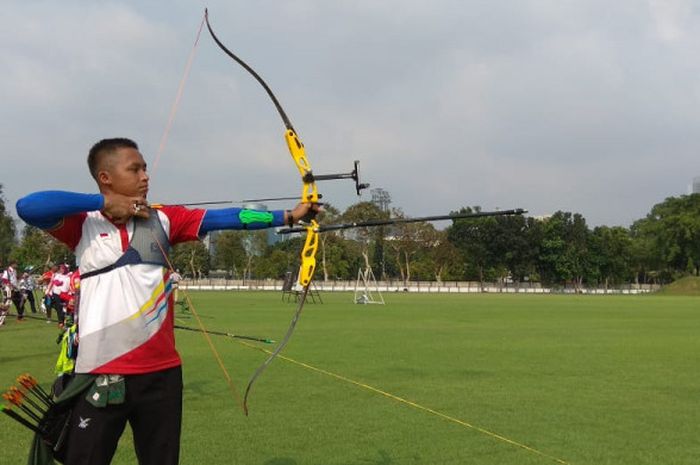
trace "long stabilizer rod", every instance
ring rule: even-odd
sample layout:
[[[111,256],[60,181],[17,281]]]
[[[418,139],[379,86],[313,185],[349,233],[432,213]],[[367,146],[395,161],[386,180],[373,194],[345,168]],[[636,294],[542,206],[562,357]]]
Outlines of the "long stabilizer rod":
[[[410,218],[401,218],[372,220],[361,222],[355,222],[330,225],[320,225],[317,232],[324,232],[365,227],[373,227],[398,224],[447,220],[502,216],[522,215],[528,212],[526,210],[520,208],[516,209],[485,212],[478,212],[459,214],[442,215]],[[296,227],[294,228],[288,228],[280,230],[277,234],[287,234],[304,232],[305,228]]]

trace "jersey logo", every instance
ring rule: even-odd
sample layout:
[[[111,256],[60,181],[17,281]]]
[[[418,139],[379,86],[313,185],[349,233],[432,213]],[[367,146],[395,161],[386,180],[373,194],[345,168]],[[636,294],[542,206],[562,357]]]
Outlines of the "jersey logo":
[[[81,417],[79,417],[79,423],[78,427],[82,429],[86,429],[88,426],[88,424],[91,419],[92,418],[88,418],[84,419]]]

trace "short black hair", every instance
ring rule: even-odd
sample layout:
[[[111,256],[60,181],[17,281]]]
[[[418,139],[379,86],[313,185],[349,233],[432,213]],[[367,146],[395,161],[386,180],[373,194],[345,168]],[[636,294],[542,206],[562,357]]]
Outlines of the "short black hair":
[[[97,181],[98,167],[104,156],[113,153],[117,150],[123,148],[132,148],[138,150],[138,145],[133,140],[126,138],[111,138],[101,140],[92,146],[89,152],[88,159],[88,167],[93,178]]]

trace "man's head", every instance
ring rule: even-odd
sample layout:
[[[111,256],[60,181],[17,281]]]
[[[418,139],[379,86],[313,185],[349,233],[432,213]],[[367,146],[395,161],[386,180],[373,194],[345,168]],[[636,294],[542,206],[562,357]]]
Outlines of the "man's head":
[[[134,141],[124,138],[102,139],[92,147],[88,156],[88,166],[91,174],[96,181],[101,192],[113,192],[124,195],[139,196],[147,196],[149,176],[146,171],[146,164]]]

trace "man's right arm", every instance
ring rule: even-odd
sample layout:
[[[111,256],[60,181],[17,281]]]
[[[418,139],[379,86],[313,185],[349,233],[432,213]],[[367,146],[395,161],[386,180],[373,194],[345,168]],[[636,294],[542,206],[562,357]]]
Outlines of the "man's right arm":
[[[43,191],[30,194],[18,200],[16,206],[18,214],[26,223],[44,230],[50,230],[59,226],[64,218],[74,214],[102,209],[104,205],[104,197],[100,194],[89,194],[60,191]]]

